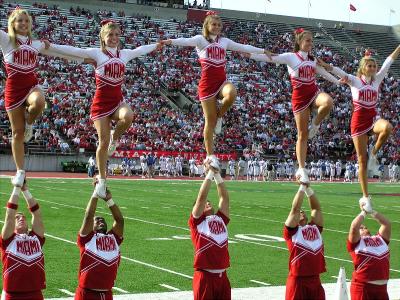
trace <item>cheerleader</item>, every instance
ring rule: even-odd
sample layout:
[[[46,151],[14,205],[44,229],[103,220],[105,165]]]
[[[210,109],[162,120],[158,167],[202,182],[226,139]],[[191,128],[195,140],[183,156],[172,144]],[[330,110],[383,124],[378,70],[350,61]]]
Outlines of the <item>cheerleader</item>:
[[[4,62],[7,74],[5,89],[5,108],[10,121],[12,133],[12,140],[11,144],[13,156],[16,166],[17,171],[15,176],[11,180],[14,186],[22,187],[25,179],[24,160],[24,142],[29,142],[33,135],[33,122],[40,116],[44,109],[45,105],[45,97],[43,92],[39,87],[36,73],[38,58],[38,53],[50,55],[53,54],[45,49],[45,43],[41,41],[32,39],[32,20],[29,14],[26,10],[21,9],[17,6],[12,12],[8,19],[8,34],[0,29],[0,45],[4,58]],[[77,60],[79,59],[67,56],[58,56],[72,60]]]
[[[358,176],[363,196],[360,200],[360,205],[365,204],[364,208],[369,214],[372,210],[371,198],[368,192],[368,188],[367,171],[378,172],[379,165],[376,156],[378,152],[389,137],[392,131],[393,127],[388,121],[378,116],[376,108],[379,94],[379,88],[390,67],[394,61],[400,55],[400,46],[399,46],[387,58],[378,72],[377,61],[370,56],[370,52],[366,50],[366,56],[360,61],[356,76],[348,74],[339,68],[330,66],[321,60],[318,61],[326,70],[340,77],[350,86],[352,95],[353,107],[353,112],[351,122],[351,134],[356,151],[359,167]],[[368,139],[370,135],[376,136],[376,143],[370,147],[368,152]]]
[[[305,168],[305,163],[307,152],[307,139],[312,139],[318,132],[320,124],[325,117],[329,114],[333,106],[333,101],[330,95],[319,90],[316,81],[315,74],[319,74],[329,81],[338,84],[338,80],[321,67],[317,65],[317,61],[314,57],[310,55],[313,45],[313,36],[311,32],[300,28],[295,31],[294,36],[294,52],[277,55],[273,55],[271,58],[266,55],[251,54],[249,57],[256,60],[287,65],[292,87],[292,108],[295,118],[297,129],[297,134],[296,153],[299,167],[296,173],[296,178],[303,183],[308,184],[309,180],[308,176],[308,172]],[[311,112],[316,108],[317,111],[310,125],[308,125]]]
[[[81,49],[69,46],[50,44],[50,50],[61,54],[72,55],[87,59],[91,59],[95,61],[97,67],[95,71],[96,83],[96,90],[91,107],[91,118],[98,134],[99,142],[96,153],[97,164],[99,169],[98,183],[95,188],[95,191],[99,197],[106,197],[106,163],[109,155],[113,153],[117,146],[117,142],[120,137],[131,125],[133,118],[133,112],[129,105],[123,102],[123,96],[121,87],[124,81],[124,76],[127,63],[137,57],[151,52],[162,47],[161,43],[141,46],[133,50],[129,49],[119,49],[121,31],[118,24],[110,20],[101,21],[100,40],[101,48],[93,48]],[[111,123],[113,120],[117,122],[115,130],[111,130]]]
[[[220,134],[222,127],[222,117],[233,104],[237,94],[235,86],[227,80],[225,68],[226,66],[226,50],[238,51],[248,53],[267,53],[264,49],[258,48],[248,45],[239,44],[227,38],[221,36],[222,26],[221,18],[213,11],[209,11],[204,21],[203,26],[202,35],[197,35],[191,38],[181,38],[170,40],[165,40],[161,43],[168,45],[196,47],[197,54],[198,54],[202,72],[198,88],[199,99],[201,103],[205,120],[204,131],[203,130],[205,148],[208,156],[211,160],[211,164],[214,168],[219,169],[219,165],[218,161],[214,155],[213,142],[213,134]],[[218,107],[217,99],[222,99],[221,107]]]

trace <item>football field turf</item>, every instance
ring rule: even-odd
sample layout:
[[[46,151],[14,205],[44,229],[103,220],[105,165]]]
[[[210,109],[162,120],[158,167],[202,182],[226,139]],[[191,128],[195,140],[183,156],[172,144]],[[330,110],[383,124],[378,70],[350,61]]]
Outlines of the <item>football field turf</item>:
[[[174,289],[191,290],[193,252],[187,222],[194,201],[201,183],[200,181],[146,180],[109,180],[108,185],[112,192],[114,201],[120,206],[125,219],[124,241],[121,247],[122,258],[115,286],[123,291],[114,290],[115,294],[128,293],[166,292]],[[288,271],[288,254],[285,242],[281,241],[283,225],[289,211],[293,197],[298,187],[295,183],[275,182],[271,183],[251,182],[227,182],[231,204],[231,220],[229,227],[231,265],[228,274],[233,288],[260,287],[264,284],[277,285],[284,285]],[[90,179],[47,179],[29,179],[29,185],[31,192],[39,201],[45,223],[46,233],[46,243],[44,247],[47,282],[45,297],[66,297],[64,290],[73,292],[77,284],[77,273],[79,262],[79,251],[74,243],[83,218],[85,208],[93,190]],[[359,213],[358,201],[360,193],[359,184],[327,183],[316,183],[312,185],[320,200],[324,215],[325,225],[323,234],[327,267],[328,271],[321,276],[322,283],[335,282],[340,265],[345,267],[349,279],[353,267],[346,249],[346,239],[351,220]],[[393,222],[391,249],[391,278],[400,278],[400,218],[399,184],[369,184],[375,209],[384,214]],[[3,177],[0,181],[0,201],[5,204],[12,189],[9,179]],[[104,202],[99,200],[98,214],[106,217],[109,228],[112,223],[109,211]],[[378,232],[378,224],[368,217],[366,223],[372,233]],[[208,198],[216,205],[217,201],[215,183]],[[27,212],[24,200],[21,193],[20,210]],[[4,220],[4,209],[2,209],[0,219]],[[307,201],[303,207],[309,212]]]

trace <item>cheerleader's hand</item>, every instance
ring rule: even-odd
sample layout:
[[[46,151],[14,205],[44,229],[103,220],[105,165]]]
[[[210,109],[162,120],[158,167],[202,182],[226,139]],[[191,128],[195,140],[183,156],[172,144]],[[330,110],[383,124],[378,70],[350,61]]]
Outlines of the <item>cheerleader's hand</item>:
[[[50,48],[51,44],[47,39],[42,39],[41,41],[44,43],[46,51],[47,50]]]
[[[348,76],[344,76],[346,77],[342,77],[339,81],[340,84],[349,84],[350,82],[350,80]]]
[[[161,50],[164,46],[164,42],[163,44],[160,40],[160,42],[156,43],[156,49],[154,50],[158,51]]]

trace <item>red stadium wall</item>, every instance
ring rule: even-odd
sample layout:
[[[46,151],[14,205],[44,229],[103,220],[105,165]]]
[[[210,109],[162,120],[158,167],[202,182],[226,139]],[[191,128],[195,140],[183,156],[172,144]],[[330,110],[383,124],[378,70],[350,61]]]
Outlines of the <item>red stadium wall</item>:
[[[189,8],[187,12],[187,21],[198,23],[202,23],[205,18],[207,11],[208,10],[195,9]]]

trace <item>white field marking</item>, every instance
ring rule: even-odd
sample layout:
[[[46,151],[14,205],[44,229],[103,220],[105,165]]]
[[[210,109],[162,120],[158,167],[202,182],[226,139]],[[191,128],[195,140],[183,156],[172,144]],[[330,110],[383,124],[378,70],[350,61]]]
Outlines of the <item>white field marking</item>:
[[[331,278],[338,279],[338,276],[331,276]],[[346,278],[346,282],[350,282],[351,280]]]
[[[142,265],[152,268],[157,269],[162,271],[190,279],[193,279],[193,277],[185,274],[164,268],[148,263],[137,260],[124,256],[121,255],[121,258],[125,260],[129,261]],[[72,244],[76,244],[75,242],[62,238],[54,236],[55,235],[45,234],[47,236],[55,239],[58,240]]]
[[[165,209],[170,209],[172,207],[166,206],[161,207]]]
[[[127,209],[127,207],[121,206],[120,209]]]
[[[266,286],[270,286],[271,284],[259,281],[255,280],[251,280],[249,281],[255,283]]]
[[[124,216],[124,219],[127,219],[145,223],[150,224],[166,227],[174,228],[183,230],[187,231],[191,231],[187,228],[178,226],[166,224],[150,221],[140,219],[126,216]],[[81,210],[85,210],[87,208],[71,205],[65,204],[47,200],[36,198],[38,200],[42,202],[45,202],[61,206],[66,207],[73,208]],[[107,212],[102,212],[107,215],[112,215],[111,213]],[[2,193],[1,191],[0,194]]]
[[[119,292],[123,293],[128,294],[129,292],[120,288],[116,287],[113,287],[111,288]]]
[[[149,209],[149,207],[140,207],[143,209]]]
[[[156,240],[154,241],[166,240],[170,241],[174,239],[170,238],[148,238],[145,240]]]
[[[166,284],[158,284],[161,286],[166,288],[170,290],[176,291],[180,291],[180,289],[174,287]]]
[[[326,212],[324,211],[323,213],[325,214],[337,216],[341,216],[346,217],[355,218],[355,215],[351,215],[343,214],[332,213]],[[396,223],[400,224],[400,221],[397,221],[391,220],[391,223]]]
[[[189,240],[191,239],[190,235],[175,235],[171,237],[174,239],[181,240]]]
[[[60,289],[58,290],[70,296],[75,296],[75,294],[65,289]]]
[[[248,206],[240,206],[241,208],[250,209],[252,208]]]
[[[271,300],[280,300],[285,298],[285,294],[286,286],[265,286],[263,287],[241,288],[232,288],[232,298],[237,300],[241,299],[264,300],[266,299]],[[170,292],[154,293],[129,294],[123,295],[115,295],[112,297],[116,300],[170,300],[172,299],[189,300],[193,299],[193,291],[175,291],[177,292],[168,291]],[[400,279],[390,279],[388,283],[388,289],[389,299],[399,299],[398,295],[400,294]],[[323,285],[327,300],[331,300],[338,299],[335,297],[336,287],[336,282],[334,283],[324,283]],[[58,298],[46,299],[49,300],[72,300],[74,299],[69,297],[67,298]],[[350,283],[346,283],[349,291]]]
[[[55,207],[50,207],[53,209],[59,210],[59,208]]]
[[[234,237],[239,239],[255,241],[264,242],[284,242],[285,240],[281,237],[273,236],[269,235],[253,234],[236,234]]]
[[[49,234],[45,233],[44,235],[51,238],[62,241],[68,243],[76,245],[76,242],[75,242],[62,238]]]
[[[233,241],[237,241],[253,244],[267,247],[272,248],[274,248],[287,251],[287,248],[283,247],[277,246],[261,243],[250,241],[242,239],[237,239],[231,238],[228,240]]]

